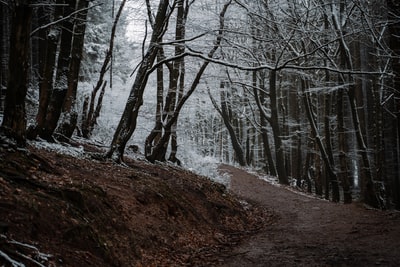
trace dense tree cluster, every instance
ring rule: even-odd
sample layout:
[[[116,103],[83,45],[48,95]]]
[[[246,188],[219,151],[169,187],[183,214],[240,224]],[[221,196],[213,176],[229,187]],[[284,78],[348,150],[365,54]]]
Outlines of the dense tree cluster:
[[[243,165],[264,166],[267,172],[278,175],[280,183],[289,183],[289,177],[295,178],[297,185],[328,199],[350,203],[359,189],[361,199],[367,203],[381,208],[399,204],[399,96],[396,82],[399,38],[394,35],[398,30],[398,5],[392,2],[372,1],[235,1],[235,14],[243,14],[228,26],[222,49],[222,59],[217,62],[226,68],[225,73],[212,91],[219,91],[220,104],[217,108],[227,129],[226,133],[232,141],[233,153],[223,147],[224,133],[217,142],[204,142],[213,145],[206,150],[226,159],[230,158]],[[214,120],[209,118],[203,128],[214,131],[206,137],[216,135]],[[215,92],[209,96],[216,107]]]
[[[267,173],[278,177],[280,183],[289,184],[293,179],[297,186],[336,202],[351,203],[355,197],[378,208],[400,207],[400,37],[400,7],[396,1],[330,0],[237,0],[215,1],[189,0],[142,0],[142,7],[147,13],[141,60],[135,70],[135,76],[123,113],[105,157],[122,161],[125,148],[132,135],[136,132],[145,90],[154,84],[154,126],[143,142],[145,157],[151,162],[168,160],[178,164],[178,134],[182,135],[202,149],[203,155],[256,168],[262,167]],[[3,113],[2,132],[15,139],[23,147],[27,137],[34,139],[38,136],[50,141],[57,139],[68,140],[76,130],[89,139],[101,110],[105,87],[113,78],[105,76],[112,70],[117,25],[127,1],[51,0],[33,1],[12,0],[0,2],[0,11],[2,15],[0,55],[1,109]],[[28,89],[38,93],[35,123],[27,128],[25,109]],[[95,84],[91,95],[79,100],[78,84],[83,78]],[[95,17],[105,17],[105,10],[115,10],[115,14],[103,20]]]

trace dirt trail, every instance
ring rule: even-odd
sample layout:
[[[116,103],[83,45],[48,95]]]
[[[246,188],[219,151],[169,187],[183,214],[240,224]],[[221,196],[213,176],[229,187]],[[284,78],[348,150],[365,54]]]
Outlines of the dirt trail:
[[[337,204],[292,192],[286,188],[274,186],[242,170],[226,165],[221,165],[220,170],[231,175],[231,190],[246,199],[257,202],[276,214],[278,219],[265,230],[250,238],[223,258],[223,266],[341,266],[400,266],[400,212],[369,210],[359,204],[353,204],[349,205]]]

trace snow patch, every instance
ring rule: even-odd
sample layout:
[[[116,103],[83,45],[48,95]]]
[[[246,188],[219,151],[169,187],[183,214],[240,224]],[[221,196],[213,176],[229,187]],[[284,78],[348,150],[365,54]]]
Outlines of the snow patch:
[[[220,183],[224,185],[229,189],[230,181],[230,176],[227,174],[222,174],[218,172],[218,167],[220,164],[219,160],[213,157],[207,156],[203,157],[197,154],[195,155],[190,155],[187,160],[186,165],[187,168],[197,174],[208,177],[215,182]],[[196,153],[191,152],[194,154]]]
[[[48,151],[55,152],[59,154],[67,155],[75,157],[80,158],[84,157],[84,150],[83,146],[75,147],[65,143],[50,143],[46,141],[42,140],[38,140],[40,141],[30,141],[29,144],[39,149],[44,149]]]

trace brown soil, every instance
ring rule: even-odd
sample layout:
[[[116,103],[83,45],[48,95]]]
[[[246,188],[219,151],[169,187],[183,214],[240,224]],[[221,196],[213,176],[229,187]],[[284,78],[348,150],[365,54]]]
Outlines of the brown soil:
[[[400,266],[400,213],[393,211],[379,211],[370,209],[358,203],[347,205],[333,203],[294,192],[285,187],[274,186],[242,170],[223,164],[220,171],[231,174],[231,190],[246,199],[255,201],[276,215],[278,219],[271,225],[224,256],[225,260],[223,266],[374,266]]]
[[[0,266],[12,266],[9,257],[28,266],[209,266],[219,265],[219,255],[225,253],[243,237],[263,225],[267,225],[270,218],[268,214],[257,208],[245,206],[223,186],[180,168],[161,164],[156,165],[127,158],[124,166],[101,160],[100,154],[89,154],[101,150],[85,144],[86,158],[76,158],[32,147],[24,151],[4,142],[0,142]],[[44,265],[39,265],[33,261],[40,262]]]

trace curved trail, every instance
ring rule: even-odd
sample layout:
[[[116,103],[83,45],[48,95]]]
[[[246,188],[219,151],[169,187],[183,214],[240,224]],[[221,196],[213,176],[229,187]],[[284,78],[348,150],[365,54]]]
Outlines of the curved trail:
[[[277,219],[263,231],[254,236],[250,237],[228,254],[223,256],[223,266],[400,266],[400,212],[385,212],[365,209],[361,204],[346,205],[333,203],[299,194],[282,187],[273,186],[242,170],[226,165],[220,165],[220,171],[231,176],[230,190],[244,198],[258,203],[277,215]]]

